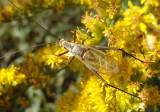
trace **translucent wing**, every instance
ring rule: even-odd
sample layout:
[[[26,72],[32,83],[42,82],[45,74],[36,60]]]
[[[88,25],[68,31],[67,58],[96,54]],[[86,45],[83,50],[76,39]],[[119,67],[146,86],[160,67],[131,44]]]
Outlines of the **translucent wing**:
[[[119,66],[116,60],[110,56],[101,51],[91,47],[77,44],[73,47],[75,48],[72,50],[73,55],[81,61],[86,65],[95,71],[100,73],[109,75],[114,74],[119,72]]]

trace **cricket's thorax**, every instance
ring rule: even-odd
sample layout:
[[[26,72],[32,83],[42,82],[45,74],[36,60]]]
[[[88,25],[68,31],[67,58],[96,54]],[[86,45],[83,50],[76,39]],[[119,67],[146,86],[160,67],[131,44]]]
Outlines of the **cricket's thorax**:
[[[69,42],[62,39],[59,41],[59,44],[64,47],[71,52],[71,51],[73,48],[75,44],[76,43]]]
[[[81,61],[87,66],[93,69],[94,71],[105,74],[114,74],[119,72],[119,66],[116,60],[110,56],[103,52],[92,47],[87,46],[83,45],[70,42],[68,42],[63,40],[59,42],[62,46],[63,46],[77,58]]]

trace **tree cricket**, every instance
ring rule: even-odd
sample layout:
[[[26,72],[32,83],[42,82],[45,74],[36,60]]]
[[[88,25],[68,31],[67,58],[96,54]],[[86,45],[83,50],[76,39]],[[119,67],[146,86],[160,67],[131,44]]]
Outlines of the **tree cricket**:
[[[100,79],[104,82],[105,86],[109,86],[125,93],[134,97],[141,99],[141,98],[128,92],[124,91],[124,90],[117,87],[111,85],[104,80],[99,74],[100,73],[109,75],[118,73],[120,68],[119,67],[118,62],[113,58],[105,53],[99,50],[119,50],[130,56],[131,56],[137,60],[143,63],[148,63],[150,62],[145,62],[126,52],[122,49],[121,49],[114,47],[96,46],[88,46],[81,44],[76,44],[76,30],[74,33],[74,42],[70,42],[60,38],[53,34],[38,23],[33,19],[27,15],[12,2],[9,0],[8,1],[27,18],[31,21],[35,23],[36,25],[40,27],[48,33],[53,36],[58,40],[59,45],[64,47],[66,50],[66,51],[60,54],[59,54],[55,56],[61,56],[69,52],[73,54],[74,55],[70,61],[69,60],[68,66],[73,61],[75,57],[79,60],[84,63],[85,66],[94,74]],[[56,55],[54,54],[52,53],[48,55]],[[2,58],[1,56],[0,58]]]

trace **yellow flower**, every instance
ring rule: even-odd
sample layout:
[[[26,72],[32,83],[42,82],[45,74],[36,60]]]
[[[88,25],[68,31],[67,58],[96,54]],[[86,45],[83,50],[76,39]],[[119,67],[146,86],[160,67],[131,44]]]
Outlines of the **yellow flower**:
[[[88,31],[88,32],[92,32],[93,37],[95,37],[98,42],[100,41],[102,34],[100,30],[99,29],[101,26],[101,22],[100,22],[93,17],[92,18],[93,13],[88,14],[88,13],[87,11],[83,17],[82,23],[86,25],[86,28],[90,29]]]
[[[155,17],[152,13],[146,13],[146,9],[145,8],[141,8],[137,6],[132,6],[134,5],[130,2],[132,1],[129,1],[128,4],[130,8],[128,9],[123,13],[124,17],[125,24],[130,25],[132,30],[139,29],[143,32],[146,32],[146,30],[148,27],[152,27],[152,26],[157,24],[157,21]]]
[[[156,105],[160,105],[160,96],[158,86],[152,86],[148,87],[146,85],[145,87],[139,94],[139,95],[147,106]]]
[[[1,94],[6,91],[7,91],[7,89],[11,87],[16,86],[19,84],[23,83],[24,78],[25,80],[25,75],[19,72],[19,70],[20,68],[12,66],[11,68],[7,69],[4,68],[0,70],[0,90]]]
[[[139,99],[135,100],[134,104],[133,104],[130,102],[131,98],[131,96],[127,94],[112,88],[113,87],[105,86],[103,83],[100,79],[96,79],[98,78],[88,70],[85,70],[82,81],[80,86],[77,86],[78,90],[79,91],[75,92],[70,90],[68,90],[67,94],[64,95],[59,102],[57,106],[57,110],[59,111],[63,111],[61,110],[64,109],[67,111],[73,111],[73,112],[78,110],[79,111],[96,111],[100,112],[105,111],[103,112],[116,111],[120,111],[122,108],[124,111],[131,110],[138,110],[140,105],[139,100]],[[104,75],[100,75],[103,77],[104,77]]]
[[[159,4],[158,0],[141,0],[141,4],[144,4],[145,2],[145,5],[150,5],[156,7],[160,6],[159,5]]]
[[[107,7],[106,12],[110,13],[109,14],[109,18],[112,19],[113,19],[113,17],[117,14],[118,10],[119,7],[120,9],[120,5],[118,5],[118,2],[117,2],[113,0],[108,2],[109,3],[109,7]]]
[[[136,94],[139,89],[140,89],[140,85],[139,82],[132,82],[128,85],[127,86],[128,92]]]
[[[28,74],[26,76],[26,80],[23,81],[27,84],[31,84],[34,85],[34,89],[38,89],[42,87],[42,85],[46,83],[50,80],[50,76],[49,75],[45,75],[42,71],[41,69],[41,65],[40,62],[37,62],[37,58],[36,60],[34,56],[33,58],[33,54],[28,54],[24,56],[26,57],[25,58],[24,61],[19,68],[20,68],[19,72],[24,74]]]
[[[61,47],[57,44],[52,44],[54,45],[44,47],[44,48],[39,49],[36,53],[36,59],[38,63],[39,61],[39,64],[42,63],[46,64],[44,65],[49,65],[53,68],[54,67],[62,67],[67,66],[65,65],[69,62],[69,58],[70,60],[71,56],[65,56],[69,54],[67,53],[61,56],[55,56],[58,55],[66,51],[68,51],[62,47]]]

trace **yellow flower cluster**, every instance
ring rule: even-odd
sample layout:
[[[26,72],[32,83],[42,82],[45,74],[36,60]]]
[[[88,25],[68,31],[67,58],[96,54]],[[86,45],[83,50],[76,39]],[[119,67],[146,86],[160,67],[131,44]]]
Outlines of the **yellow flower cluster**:
[[[59,57],[61,56],[55,56],[62,53],[66,51],[64,48],[59,48],[61,47],[57,45],[59,44],[54,44],[56,45],[52,44],[54,45],[44,47],[44,48],[39,49],[36,53],[36,58],[38,63],[39,61],[39,65],[40,63],[44,63],[44,65],[51,65],[52,69],[54,66],[54,68],[59,67],[63,65],[64,67],[64,62],[65,64],[68,59],[63,56]]]
[[[32,85],[34,85],[34,89],[38,89],[43,87],[41,86],[45,84],[50,80],[50,76],[49,75],[45,75],[40,69],[40,67],[34,59],[33,54],[27,54],[25,57],[24,62],[20,65],[19,66],[17,65],[13,66],[8,69],[9,68],[2,68],[0,71],[0,95],[1,97],[0,106],[6,107],[10,107],[14,102],[13,98],[15,97],[15,96],[20,98],[22,96],[17,96],[21,94],[15,94],[15,92],[19,92],[20,93],[25,91],[23,90],[25,90]],[[28,102],[26,99],[26,101],[22,103],[20,99],[20,104],[25,105],[29,104],[26,102]],[[11,99],[13,102],[9,101]],[[17,98],[16,100],[18,100]]]
[[[46,75],[42,72],[44,71],[39,70],[41,69],[41,65],[39,65],[37,61],[35,59],[33,54],[27,54],[25,57],[25,59],[23,63],[20,67],[20,72],[25,73],[23,74],[27,74],[26,77],[27,78],[26,83],[29,84],[34,85],[34,88],[37,89],[41,88],[43,84],[44,84],[50,80],[50,76],[48,75]]]
[[[25,74],[19,72],[20,68],[18,67],[14,67],[13,65],[10,69],[4,68],[0,70],[0,94],[1,98],[0,102],[0,106],[7,107],[8,107],[12,104],[10,103],[11,97],[12,93],[13,95],[14,88],[17,88],[15,87],[21,84],[22,84],[26,83],[24,82],[26,79],[26,78]]]
[[[153,88],[153,86],[149,87],[146,87],[146,85],[140,93],[140,96],[146,105],[146,106],[150,106],[155,105],[156,107],[157,104],[160,105],[160,100],[158,86],[154,86]]]
[[[19,73],[19,70],[20,68],[12,66],[10,69],[5,69],[5,68],[0,70],[0,95],[2,95],[2,93],[7,91],[10,87],[14,86],[18,86],[17,85],[25,82],[22,81],[25,80],[26,77],[25,74]]]

